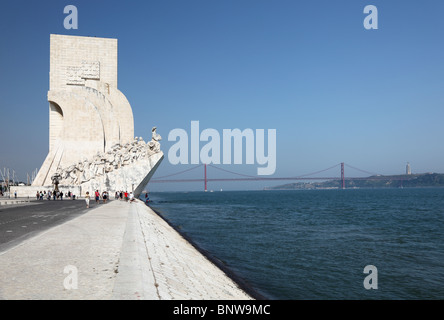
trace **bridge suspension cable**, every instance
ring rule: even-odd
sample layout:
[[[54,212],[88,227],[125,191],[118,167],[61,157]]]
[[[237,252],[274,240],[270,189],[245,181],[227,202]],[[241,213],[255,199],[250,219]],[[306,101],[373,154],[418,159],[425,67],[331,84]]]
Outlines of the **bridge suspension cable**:
[[[345,164],[346,166],[358,171],[362,172],[366,174],[373,175],[379,175],[379,174],[372,172],[371,172],[357,168],[346,163]]]
[[[188,172],[200,167],[204,165],[202,164],[200,164],[196,166],[182,171],[167,175],[159,177],[157,177],[154,179],[152,180],[154,181],[165,178],[170,177]]]
[[[204,164],[200,164],[188,169],[164,176],[157,177],[149,182],[157,183],[170,182],[204,182],[205,190],[208,182],[248,181],[271,181],[312,180],[337,180],[342,181],[342,188],[345,189],[345,180],[353,180],[372,179],[377,180],[384,179],[385,177],[373,172],[363,170],[343,162],[321,170],[293,177],[272,177],[256,176],[238,173],[233,171],[221,168],[211,164],[208,165]],[[196,169],[205,165],[204,178],[174,179],[164,179],[182,174]],[[207,178],[206,169],[207,166],[217,169],[224,172],[238,176],[233,178]],[[357,177],[351,177],[345,178],[344,169],[345,165],[350,168],[372,176],[367,178]],[[321,173],[338,167],[339,165],[341,168],[341,173],[340,177],[323,177],[315,176]],[[399,178],[390,177],[390,180],[395,180]]]
[[[339,166],[340,164],[341,163],[337,164],[328,168],[314,172],[309,173],[301,175],[294,177],[295,178],[301,178],[309,176],[314,175],[330,170]],[[216,169],[229,173],[234,174],[240,176],[257,179],[260,178],[260,177],[249,175],[242,174],[238,173],[228,170],[220,168],[210,164],[209,166]]]
[[[228,170],[217,167],[211,164],[209,165],[207,166],[209,166],[216,169],[229,173],[240,176],[251,178],[257,178],[257,176],[247,175],[238,173]]]
[[[313,172],[306,174],[298,176],[296,177],[299,178],[305,177],[318,174],[332,169],[337,167],[341,165],[340,163],[339,163],[335,165],[325,169],[314,172]]]
[[[155,178],[150,181],[153,182],[200,182],[204,181],[205,183],[208,181],[247,181],[270,180],[319,180],[340,179],[335,177],[310,177],[337,167],[342,164],[336,164],[332,166],[325,169],[309,173],[293,177],[268,177],[248,175],[239,173],[229,170],[221,168],[211,164],[207,165],[218,170],[235,175],[242,177],[240,178],[216,178],[208,179],[205,173],[204,178],[184,179],[164,179],[185,173],[201,167],[205,165],[205,172],[206,170],[206,164],[199,164],[197,166],[171,174]]]

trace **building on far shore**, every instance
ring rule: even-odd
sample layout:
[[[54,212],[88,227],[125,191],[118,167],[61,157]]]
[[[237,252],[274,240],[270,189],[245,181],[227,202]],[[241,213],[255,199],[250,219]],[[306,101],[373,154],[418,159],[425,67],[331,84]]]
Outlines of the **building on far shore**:
[[[410,162],[407,162],[406,169],[406,175],[411,175],[411,167],[409,163]]]

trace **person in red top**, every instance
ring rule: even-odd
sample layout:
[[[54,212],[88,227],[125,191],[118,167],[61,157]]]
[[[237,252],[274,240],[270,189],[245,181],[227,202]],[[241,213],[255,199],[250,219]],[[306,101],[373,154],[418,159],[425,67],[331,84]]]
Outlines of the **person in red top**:
[[[98,190],[96,190],[95,195],[96,204],[97,203],[99,203],[100,196],[100,192],[99,194]]]
[[[128,192],[126,191],[125,190],[124,195],[125,201],[128,201]]]

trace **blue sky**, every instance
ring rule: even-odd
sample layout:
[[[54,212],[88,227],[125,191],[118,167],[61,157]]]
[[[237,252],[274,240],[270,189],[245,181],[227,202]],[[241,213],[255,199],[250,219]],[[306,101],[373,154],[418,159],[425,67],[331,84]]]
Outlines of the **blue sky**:
[[[42,164],[48,151],[48,104],[46,97],[49,85],[49,37],[50,33],[117,38],[119,46],[119,89],[125,94],[132,106],[135,119],[135,135],[149,139],[151,127],[156,125],[163,138],[162,149],[166,155],[173,142],[167,142],[168,133],[175,128],[182,128],[190,132],[190,121],[199,120],[201,130],[212,127],[222,133],[222,129],[277,129],[277,166],[274,177],[295,176],[323,169],[342,161],[368,171],[384,174],[404,173],[406,161],[411,162],[412,172],[444,172],[444,148],[442,144],[444,111],[444,22],[442,18],[444,3],[440,1],[400,1],[355,0],[327,1],[240,0],[96,1],[54,1],[3,1],[0,12],[0,117],[2,132],[0,139],[0,168],[7,167],[14,169],[21,178]],[[79,30],[65,30],[63,8],[70,3],[78,8]],[[363,8],[370,3],[378,8],[379,30],[365,30]],[[253,189],[280,183],[240,183],[210,184],[213,189]],[[171,165],[166,157],[154,176],[160,176],[191,168],[191,165]],[[158,184],[149,186],[151,190],[201,190],[201,184],[182,185]],[[245,174],[256,175],[257,165],[225,165],[221,168]],[[201,178],[204,172],[191,173],[187,177]],[[345,175],[355,176],[361,173],[349,170]],[[209,171],[209,175],[221,177],[221,173]],[[334,170],[330,175],[339,176]]]

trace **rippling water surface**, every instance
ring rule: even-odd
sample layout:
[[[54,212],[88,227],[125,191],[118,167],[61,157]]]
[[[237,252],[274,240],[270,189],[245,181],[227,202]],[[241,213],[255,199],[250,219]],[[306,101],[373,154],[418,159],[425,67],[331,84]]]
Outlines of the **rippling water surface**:
[[[164,193],[151,193],[151,206],[200,246],[222,261],[260,293],[271,299],[444,299],[444,188],[405,189],[273,191],[263,191]],[[365,290],[363,283],[366,276],[363,272],[366,265],[374,265],[378,272],[378,290]]]

